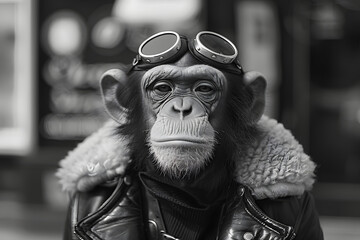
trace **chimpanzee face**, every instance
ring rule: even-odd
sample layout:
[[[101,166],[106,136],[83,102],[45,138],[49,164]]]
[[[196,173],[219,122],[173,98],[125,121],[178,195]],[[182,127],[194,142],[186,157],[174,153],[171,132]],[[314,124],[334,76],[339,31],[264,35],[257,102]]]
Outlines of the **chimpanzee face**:
[[[198,64],[192,65],[178,63],[174,65],[161,65],[148,70],[143,76],[141,83],[147,119],[147,123],[149,131],[148,141],[151,151],[154,155],[157,165],[165,172],[170,174],[175,177],[196,173],[206,165],[207,161],[211,158],[216,141],[216,136],[215,132],[218,127],[215,120],[219,120],[222,116],[217,108],[223,100],[223,95],[226,94],[226,79],[223,73],[215,68],[207,65]],[[182,62],[190,62],[190,55],[182,57]]]

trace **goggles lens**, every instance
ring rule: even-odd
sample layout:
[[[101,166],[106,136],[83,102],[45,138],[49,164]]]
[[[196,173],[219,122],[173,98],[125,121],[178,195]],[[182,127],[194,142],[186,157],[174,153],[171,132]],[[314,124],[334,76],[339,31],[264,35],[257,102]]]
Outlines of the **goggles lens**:
[[[236,58],[238,53],[236,48],[234,44],[229,40],[223,36],[219,34],[212,32],[206,31],[198,33],[194,41],[194,45],[197,52],[203,56],[216,62],[224,64],[228,64],[233,62]]]
[[[140,52],[144,55],[157,55],[167,51],[168,50],[172,48],[176,43],[178,39],[179,38],[175,35],[170,33],[166,33],[162,35],[160,35],[145,42],[140,50]]]
[[[236,54],[235,48],[228,42],[219,36],[212,34],[206,33],[199,35],[199,41],[206,47],[210,50],[218,54],[230,56]]]
[[[161,32],[152,36],[147,39],[140,45],[139,50],[139,54],[144,61],[148,63],[158,63],[168,59],[177,54],[181,46],[181,42],[180,35],[175,32],[169,31]]]

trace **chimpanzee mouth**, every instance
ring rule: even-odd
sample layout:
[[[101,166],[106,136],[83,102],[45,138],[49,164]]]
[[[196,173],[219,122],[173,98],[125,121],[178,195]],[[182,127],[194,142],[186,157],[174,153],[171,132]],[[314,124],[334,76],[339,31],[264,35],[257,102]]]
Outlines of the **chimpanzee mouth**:
[[[167,137],[160,138],[158,139],[151,139],[151,144],[156,146],[172,146],[177,147],[181,146],[196,147],[200,145],[204,145],[209,144],[209,139],[205,139],[201,138],[185,136],[169,136]]]

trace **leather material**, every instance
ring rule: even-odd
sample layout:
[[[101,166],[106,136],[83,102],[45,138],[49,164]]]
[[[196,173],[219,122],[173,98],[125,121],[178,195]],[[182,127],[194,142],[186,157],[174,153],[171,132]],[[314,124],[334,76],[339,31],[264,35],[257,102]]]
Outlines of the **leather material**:
[[[140,239],[145,239],[145,233],[142,218],[141,197],[140,188],[138,185],[137,181],[130,181],[129,175],[124,179],[120,179],[113,193],[97,210],[86,216],[75,225],[75,234],[82,239],[95,239],[99,240],[104,239],[117,239],[121,240]]]
[[[74,240],[79,239],[76,233],[77,223],[85,217],[93,213],[97,212],[103,203],[110,197],[113,192],[115,187],[118,182],[117,178],[112,181],[110,181],[95,188],[91,191],[87,192],[78,192],[74,194],[69,205],[67,220],[67,224],[65,226],[65,232],[63,238],[65,240]]]
[[[164,232],[165,226],[156,198],[143,198],[148,200],[147,203],[142,201],[142,189],[137,175],[131,182],[127,176],[125,181],[119,178],[117,185],[102,186],[92,192],[77,194],[73,200],[70,209],[70,213],[67,224],[76,227],[72,230],[76,234],[72,234],[70,229],[64,237],[69,240],[82,239],[91,240],[89,239],[104,240],[111,239],[124,240],[135,239],[133,240],[144,239],[154,240],[173,239]],[[296,237],[293,226],[289,226],[276,221],[267,216],[264,212],[260,210],[247,187],[242,187],[237,185],[234,189],[240,189],[240,192],[236,192],[227,197],[231,200],[224,203],[222,214],[217,229],[212,229],[208,230],[211,236],[207,236],[206,240],[212,239],[223,240],[243,240],[258,239],[281,240],[289,240]],[[148,214],[151,209],[149,216],[150,221],[143,215],[142,210]],[[306,208],[312,212],[312,207],[306,204]],[[208,219],[212,222],[217,219]],[[307,229],[311,232],[315,229]],[[153,199],[153,203],[148,203]],[[322,239],[320,235],[317,239]],[[156,221],[152,221],[157,217]]]
[[[219,237],[218,240],[249,240],[253,239],[274,240],[289,240],[295,237],[293,227],[280,223],[270,218],[261,211],[257,206],[248,188],[240,186],[238,195],[232,199],[232,202],[228,203],[224,211],[222,222],[223,223],[220,227]]]

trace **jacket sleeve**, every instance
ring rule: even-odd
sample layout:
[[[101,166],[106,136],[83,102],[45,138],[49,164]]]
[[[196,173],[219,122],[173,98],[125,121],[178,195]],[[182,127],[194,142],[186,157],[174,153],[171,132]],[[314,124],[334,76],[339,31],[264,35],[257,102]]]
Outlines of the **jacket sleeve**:
[[[322,240],[324,239],[322,230],[317,212],[315,208],[315,204],[312,196],[310,192],[305,192],[304,194],[298,197],[289,197],[274,199],[266,199],[257,201],[258,206],[271,218],[276,220],[287,225],[293,226],[296,234],[295,240]]]

